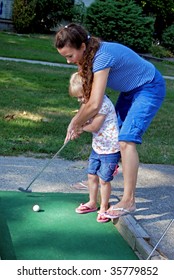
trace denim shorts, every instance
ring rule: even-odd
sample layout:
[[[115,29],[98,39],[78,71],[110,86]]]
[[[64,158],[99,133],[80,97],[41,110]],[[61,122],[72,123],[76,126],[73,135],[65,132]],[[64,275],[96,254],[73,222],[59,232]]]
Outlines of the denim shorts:
[[[161,105],[164,99],[166,90],[165,89],[165,82],[163,78],[160,73],[156,69],[155,77],[151,82],[137,88],[131,91],[127,92],[121,92],[118,99],[115,107],[118,119],[119,129],[120,129],[119,136],[119,141],[133,142],[137,144],[142,144],[142,137],[145,131],[146,131]]]
[[[118,166],[118,163],[120,159],[120,152],[115,153],[111,154],[97,154],[92,148],[92,151],[89,158],[88,170],[88,174],[91,174],[96,175],[104,181],[107,182],[111,182],[109,181],[113,180],[114,173]]]

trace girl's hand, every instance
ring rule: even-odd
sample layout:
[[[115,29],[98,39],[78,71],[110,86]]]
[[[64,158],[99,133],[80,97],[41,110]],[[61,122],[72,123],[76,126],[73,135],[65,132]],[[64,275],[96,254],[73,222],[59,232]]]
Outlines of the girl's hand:
[[[74,122],[73,118],[69,125],[67,130],[67,134],[64,142],[65,143],[70,140],[74,140],[74,139],[78,138],[83,131],[83,129],[81,126],[80,128],[75,125],[75,120]]]

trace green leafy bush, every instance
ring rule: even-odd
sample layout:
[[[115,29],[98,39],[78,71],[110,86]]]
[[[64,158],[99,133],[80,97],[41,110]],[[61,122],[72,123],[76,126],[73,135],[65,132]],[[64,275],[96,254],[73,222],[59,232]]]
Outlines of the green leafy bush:
[[[162,35],[162,40],[161,42],[164,47],[168,49],[174,54],[174,24],[172,25],[165,29],[165,30]]]
[[[109,41],[116,41],[120,43],[124,44],[130,47],[136,51],[142,52],[146,52],[152,44],[152,39],[154,28],[154,19],[151,17],[144,17],[142,13],[142,9],[133,1],[123,1],[101,0],[97,0],[88,7],[85,20],[85,24],[90,33],[103,39]]]
[[[159,45],[152,45],[150,49],[150,51],[152,55],[153,56],[159,58],[171,57],[170,58],[174,57],[174,56],[170,51],[170,50],[165,49],[163,46]]]
[[[33,22],[36,15],[35,14],[36,1],[34,0],[29,1],[23,0],[14,0],[12,18],[15,30],[19,33],[27,33],[32,31]]]

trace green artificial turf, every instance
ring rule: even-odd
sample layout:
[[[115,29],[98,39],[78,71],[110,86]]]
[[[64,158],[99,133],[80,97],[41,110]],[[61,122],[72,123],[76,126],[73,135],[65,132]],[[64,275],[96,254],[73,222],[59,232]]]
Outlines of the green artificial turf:
[[[3,260],[92,260],[138,260],[136,255],[111,222],[102,224],[96,222],[97,212],[86,214],[76,214],[75,209],[80,203],[87,200],[87,194],[47,193],[27,193],[7,191],[0,191],[0,255]],[[33,212],[32,207],[37,203],[41,208],[41,212]]]

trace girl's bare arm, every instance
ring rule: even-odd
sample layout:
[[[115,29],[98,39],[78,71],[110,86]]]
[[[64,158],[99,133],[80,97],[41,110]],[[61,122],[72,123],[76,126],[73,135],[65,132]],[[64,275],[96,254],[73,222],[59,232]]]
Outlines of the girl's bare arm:
[[[82,127],[83,129],[83,131],[90,132],[97,132],[101,127],[105,119],[106,115],[102,114],[97,114],[92,120],[89,124],[87,124]]]

